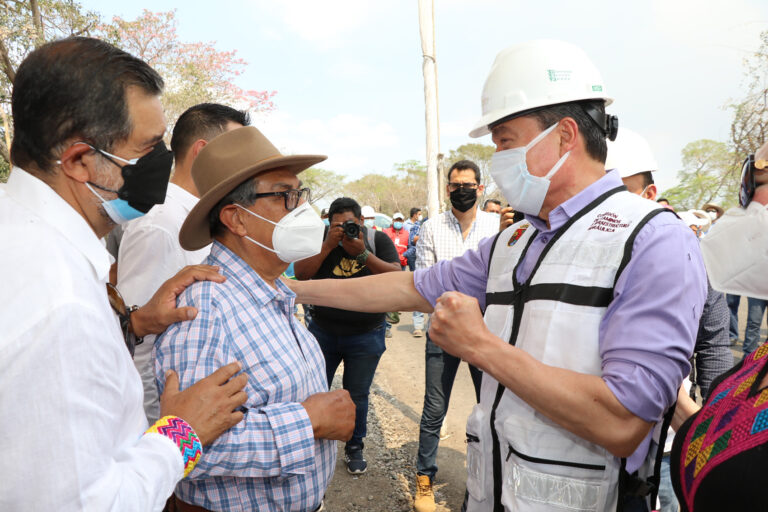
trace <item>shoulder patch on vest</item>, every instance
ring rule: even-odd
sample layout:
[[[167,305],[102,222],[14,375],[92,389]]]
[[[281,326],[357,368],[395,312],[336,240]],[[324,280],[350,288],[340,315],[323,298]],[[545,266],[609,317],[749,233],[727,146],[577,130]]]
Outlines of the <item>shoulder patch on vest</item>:
[[[530,224],[526,223],[515,230],[515,231],[510,238],[508,242],[509,247],[513,246],[522,236],[526,230],[530,227]]]
[[[588,230],[597,230],[607,232],[614,232],[618,229],[623,229],[629,227],[630,223],[621,218],[618,214],[611,212],[605,212],[598,215],[597,216]]]

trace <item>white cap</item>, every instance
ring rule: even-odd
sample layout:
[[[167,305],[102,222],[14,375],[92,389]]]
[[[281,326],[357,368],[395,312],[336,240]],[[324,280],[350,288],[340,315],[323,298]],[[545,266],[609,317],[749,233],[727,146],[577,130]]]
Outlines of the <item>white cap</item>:
[[[489,125],[511,115],[540,107],[583,100],[604,100],[606,106],[613,101],[606,94],[602,76],[583,50],[570,43],[556,40],[534,40],[515,45],[502,50],[496,57],[485,83],[482,94],[482,116],[469,135],[474,138],[489,134]]]
[[[397,212],[392,216],[393,220],[397,219],[404,220],[404,217],[402,213],[401,212]]]
[[[615,140],[613,141],[607,140],[607,156],[605,166],[607,170],[614,169],[618,169],[622,178],[626,178],[641,173],[650,171],[651,172],[658,170],[658,165],[649,145],[643,137],[637,133],[624,127],[621,127]]]
[[[375,217],[375,211],[371,206],[365,205],[367,206],[363,206],[361,210],[361,214],[363,218],[371,218]]]

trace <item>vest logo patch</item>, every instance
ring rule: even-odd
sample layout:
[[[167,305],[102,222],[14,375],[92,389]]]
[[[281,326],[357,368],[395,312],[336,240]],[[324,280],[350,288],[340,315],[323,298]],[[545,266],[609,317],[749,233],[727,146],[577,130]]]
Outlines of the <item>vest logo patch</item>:
[[[589,230],[597,230],[607,232],[614,232],[618,229],[622,229],[627,227],[631,224],[622,219],[616,214],[612,212],[604,212],[606,213],[599,214],[588,229]]]
[[[508,247],[512,246],[521,238],[524,232],[531,226],[527,223],[520,226],[522,227],[517,228],[511,237],[508,243]]]

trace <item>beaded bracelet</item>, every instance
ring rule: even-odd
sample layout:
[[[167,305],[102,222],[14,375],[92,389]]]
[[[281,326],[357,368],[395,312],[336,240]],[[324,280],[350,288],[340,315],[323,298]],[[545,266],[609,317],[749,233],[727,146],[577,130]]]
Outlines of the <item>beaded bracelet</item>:
[[[184,477],[186,477],[193,469],[202,456],[202,446],[196,433],[188,423],[179,417],[169,415],[161,418],[152,425],[145,433],[156,433],[164,436],[172,440],[179,448],[184,461]]]

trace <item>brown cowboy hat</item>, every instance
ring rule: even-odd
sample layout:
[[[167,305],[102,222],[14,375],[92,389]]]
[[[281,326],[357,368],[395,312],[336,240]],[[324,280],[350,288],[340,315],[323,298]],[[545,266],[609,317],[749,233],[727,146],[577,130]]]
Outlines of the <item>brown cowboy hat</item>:
[[[700,209],[706,212],[710,210],[714,210],[716,213],[716,218],[719,219],[725,212],[723,208],[717,205],[710,203],[708,203],[703,205]]]
[[[199,201],[189,213],[180,230],[179,239],[182,248],[189,250],[198,250],[212,242],[208,218],[210,212],[219,201],[243,182],[263,172],[279,168],[288,170],[297,174],[326,159],[325,155],[282,155],[266,137],[256,127],[248,126],[226,132],[212,139],[200,152],[194,162],[191,171],[192,178],[201,196]]]

